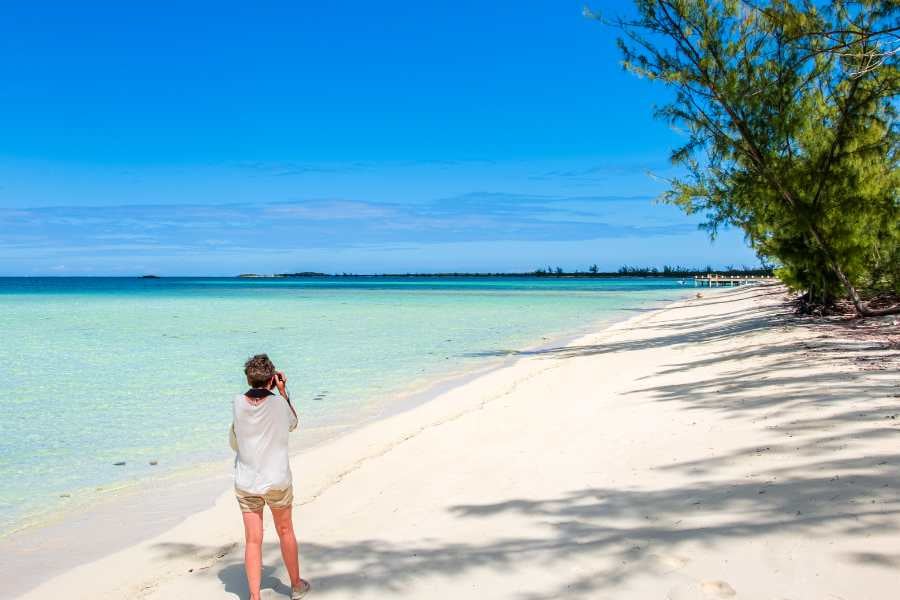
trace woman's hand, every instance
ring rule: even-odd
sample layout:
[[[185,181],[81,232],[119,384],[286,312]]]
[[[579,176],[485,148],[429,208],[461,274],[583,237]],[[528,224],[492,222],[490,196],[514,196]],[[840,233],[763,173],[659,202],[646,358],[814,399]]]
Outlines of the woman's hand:
[[[276,371],[275,376],[275,383],[280,393],[283,397],[287,397],[286,388],[287,378],[284,373],[280,371]]]

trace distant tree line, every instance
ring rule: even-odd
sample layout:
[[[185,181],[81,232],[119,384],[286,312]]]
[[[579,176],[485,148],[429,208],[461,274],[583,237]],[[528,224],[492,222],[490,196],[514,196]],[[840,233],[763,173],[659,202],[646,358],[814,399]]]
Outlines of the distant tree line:
[[[531,275],[542,277],[564,276],[599,277],[632,276],[689,277],[712,274],[728,276],[742,276],[771,277],[774,273],[773,267],[765,265],[755,267],[744,265],[737,267],[733,265],[728,265],[720,269],[716,269],[709,265],[703,268],[689,267],[678,265],[665,265],[661,268],[654,266],[641,266],[623,265],[615,271],[600,271],[598,265],[593,264],[584,271],[576,270],[567,272],[560,267],[537,268]]]
[[[601,271],[595,263],[583,270],[576,269],[568,272],[560,266],[546,266],[527,272],[436,272],[361,274],[345,272],[332,274],[314,271],[303,271],[265,275],[251,273],[239,274],[239,278],[405,278],[428,277],[444,278],[461,277],[618,277],[626,276],[645,277],[651,276],[662,277],[688,277],[711,274],[730,276],[773,276],[773,267],[764,265],[757,267],[728,265],[718,270],[710,266],[700,268],[666,265],[661,268],[654,266],[638,266],[624,265],[613,271]]]

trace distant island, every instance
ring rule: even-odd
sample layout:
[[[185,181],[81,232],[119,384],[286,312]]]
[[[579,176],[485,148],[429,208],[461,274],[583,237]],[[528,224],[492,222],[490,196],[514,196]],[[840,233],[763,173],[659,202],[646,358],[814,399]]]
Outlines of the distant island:
[[[773,267],[769,266],[735,268],[730,266],[723,269],[714,269],[710,266],[703,268],[692,268],[679,266],[645,267],[624,266],[615,271],[601,271],[595,264],[584,271],[566,271],[560,267],[546,267],[527,272],[434,272],[365,274],[347,273],[327,273],[311,271],[305,271],[290,273],[265,274],[247,273],[238,275],[239,278],[412,278],[508,278],[534,277],[555,278],[596,278],[629,277],[659,277],[676,278],[712,275],[739,277],[773,277]]]

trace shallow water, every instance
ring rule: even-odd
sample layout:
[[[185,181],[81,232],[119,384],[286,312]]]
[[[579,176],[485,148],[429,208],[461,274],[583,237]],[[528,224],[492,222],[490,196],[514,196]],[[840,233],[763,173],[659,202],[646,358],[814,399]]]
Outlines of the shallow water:
[[[649,304],[681,297],[687,292],[675,279],[401,278],[276,279],[182,278],[146,279],[106,278],[0,278],[0,374],[7,388],[0,431],[0,532],[12,530],[40,511],[49,511],[67,498],[207,461],[220,460],[230,455],[225,433],[230,422],[230,398],[247,388],[240,367],[249,355],[266,351],[290,379],[288,386],[300,407],[306,427],[351,423],[372,416],[373,399],[386,399],[435,378],[472,367],[486,356],[535,345],[550,337],[573,333],[599,321],[615,319]]]

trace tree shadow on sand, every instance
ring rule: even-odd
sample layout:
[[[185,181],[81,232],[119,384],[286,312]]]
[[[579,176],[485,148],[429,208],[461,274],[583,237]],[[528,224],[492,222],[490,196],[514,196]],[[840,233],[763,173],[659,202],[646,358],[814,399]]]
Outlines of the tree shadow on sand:
[[[302,543],[301,550],[305,572],[310,574],[318,596],[335,591],[401,592],[417,578],[434,574],[462,577],[476,568],[512,574],[519,565],[541,563],[552,569],[589,555],[600,557],[602,567],[576,577],[559,588],[519,594],[522,599],[577,598],[612,589],[635,576],[662,575],[690,560],[682,555],[684,545],[692,542],[711,546],[728,539],[761,537],[771,533],[792,532],[825,541],[838,534],[857,536],[861,541],[858,552],[844,560],[895,569],[897,556],[866,552],[865,535],[896,531],[900,504],[897,483],[900,477],[900,454],[887,454],[849,460],[821,462],[804,467],[805,476],[791,470],[767,472],[761,480],[721,482],[698,479],[693,485],[657,490],[586,488],[543,499],[521,498],[494,503],[449,506],[445,509],[460,519],[509,519],[510,514],[528,523],[528,531],[541,530],[528,536],[514,535],[518,529],[507,530],[510,535],[471,543],[451,543],[427,539],[398,543],[375,539],[360,539],[341,544]],[[244,598],[247,592],[239,548],[212,567],[226,592]],[[197,555],[205,549],[194,545],[159,545],[167,555]],[[267,566],[262,586],[289,595],[289,587],[273,576],[272,568]],[[265,562],[269,565],[281,564],[277,542],[265,544]],[[695,469],[696,465],[676,465],[671,468]]]
[[[520,565],[542,564],[549,568],[584,567],[560,587],[519,593],[521,600],[595,597],[637,577],[661,576],[681,568],[691,557],[682,555],[686,548],[788,533],[827,544],[835,536],[852,536],[860,540],[858,549],[833,560],[895,571],[900,565],[900,554],[884,554],[867,549],[866,536],[896,533],[900,517],[900,452],[868,453],[858,448],[873,440],[900,439],[900,383],[895,372],[882,367],[895,364],[898,353],[877,340],[856,341],[825,337],[811,340],[802,347],[785,343],[756,348],[738,344],[733,351],[696,361],[663,365],[660,374],[683,372],[696,375],[689,383],[657,385],[639,390],[646,402],[676,402],[685,411],[721,412],[759,427],[761,445],[730,450],[700,459],[660,465],[654,468],[672,472],[683,483],[655,489],[624,487],[587,487],[545,498],[510,498],[500,502],[445,506],[443,510],[461,522],[484,521],[485,539],[466,543],[424,538],[400,542],[381,539],[352,539],[342,543],[301,542],[302,561],[319,597],[334,592],[400,593],[422,577],[438,575],[461,578],[478,569],[518,578]],[[786,306],[760,311],[738,311],[722,319],[712,319],[685,336],[680,328],[670,336],[592,346],[538,350],[533,353],[570,357],[714,340],[792,324]],[[241,596],[246,591],[239,547],[211,565],[226,592]],[[163,555],[206,556],[213,550],[193,545],[159,545]],[[808,364],[828,365],[831,360],[858,365],[857,369],[807,371]],[[280,565],[277,542],[265,544],[265,564]],[[726,365],[727,372],[704,378],[702,367],[713,364]],[[265,584],[282,593],[288,588],[268,571]],[[585,457],[585,469],[598,467],[604,457]]]

